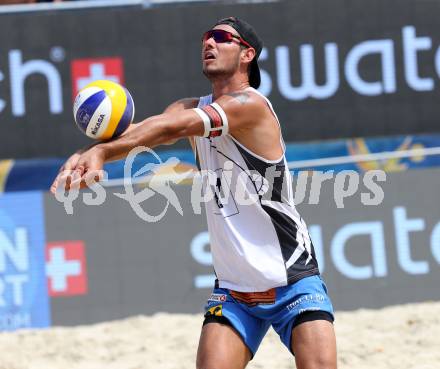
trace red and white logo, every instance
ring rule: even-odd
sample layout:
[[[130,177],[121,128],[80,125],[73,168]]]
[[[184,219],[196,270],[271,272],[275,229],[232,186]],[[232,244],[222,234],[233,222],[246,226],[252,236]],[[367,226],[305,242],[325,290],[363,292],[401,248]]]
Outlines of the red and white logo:
[[[71,61],[71,68],[72,88],[73,97],[74,99],[78,92],[88,84],[94,81],[103,79],[108,80],[122,84],[124,84],[124,74],[122,57],[109,57],[105,58],[100,58],[78,59]]]
[[[60,241],[48,243],[46,247],[46,274],[48,278],[48,291],[50,296],[62,296],[81,295],[87,293],[87,278],[86,269],[85,246],[83,241]]]

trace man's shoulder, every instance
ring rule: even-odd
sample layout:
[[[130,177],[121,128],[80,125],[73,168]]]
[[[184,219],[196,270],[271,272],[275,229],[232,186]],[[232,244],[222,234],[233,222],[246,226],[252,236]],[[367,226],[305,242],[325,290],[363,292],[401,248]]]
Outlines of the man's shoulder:
[[[188,98],[183,98],[176,101],[169,105],[165,110],[166,113],[170,113],[177,112],[188,109],[192,109],[197,107],[199,101],[199,97],[190,97]]]
[[[227,93],[220,96],[216,101],[225,111],[231,115],[235,115],[239,116],[246,115],[250,117],[254,120],[258,120],[258,117],[262,118],[266,117],[268,104],[264,97],[252,89],[247,89]]]
[[[243,90],[237,91],[227,93],[220,96],[218,100],[226,100],[233,104],[236,104],[237,106],[248,105],[261,105],[265,106],[267,104],[267,100],[260,94],[252,89]]]

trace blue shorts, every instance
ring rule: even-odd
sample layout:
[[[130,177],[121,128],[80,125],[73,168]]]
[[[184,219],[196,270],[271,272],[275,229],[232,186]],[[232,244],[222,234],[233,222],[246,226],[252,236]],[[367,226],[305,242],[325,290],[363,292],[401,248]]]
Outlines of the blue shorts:
[[[209,318],[224,317],[235,329],[240,335],[246,345],[254,356],[264,336],[271,325],[278,334],[284,345],[291,351],[291,336],[295,321],[302,313],[314,311],[325,312],[333,319],[333,308],[327,293],[327,289],[324,282],[320,276],[307,277],[287,286],[275,288],[274,300],[270,301],[270,297],[262,303],[257,303],[250,301],[237,301],[236,292],[215,287],[205,307],[205,322],[210,322]]]

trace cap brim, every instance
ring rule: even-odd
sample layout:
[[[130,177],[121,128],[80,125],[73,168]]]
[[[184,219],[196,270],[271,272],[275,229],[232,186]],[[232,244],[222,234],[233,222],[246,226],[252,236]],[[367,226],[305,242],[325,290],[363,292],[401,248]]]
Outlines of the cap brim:
[[[256,58],[251,62],[249,78],[249,82],[250,86],[257,89],[260,85],[261,81],[260,70]]]

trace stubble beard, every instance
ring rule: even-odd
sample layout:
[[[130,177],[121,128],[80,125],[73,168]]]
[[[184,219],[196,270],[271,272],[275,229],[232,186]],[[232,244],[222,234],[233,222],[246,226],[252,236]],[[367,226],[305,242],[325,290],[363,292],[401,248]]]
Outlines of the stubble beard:
[[[203,73],[212,83],[216,80],[223,79],[227,79],[234,75],[235,72],[238,68],[238,60],[236,64],[237,65],[233,65],[229,68],[217,68],[209,69],[209,67],[203,67]]]

